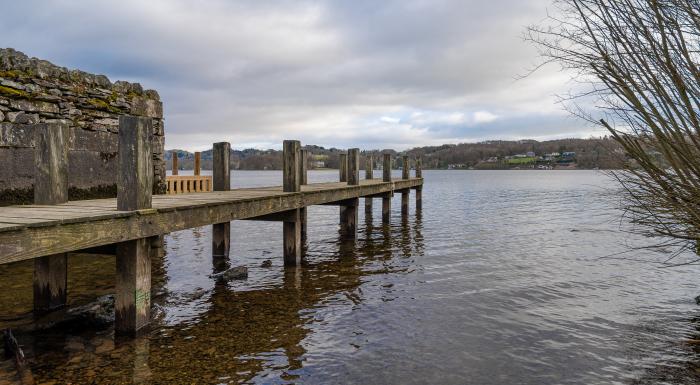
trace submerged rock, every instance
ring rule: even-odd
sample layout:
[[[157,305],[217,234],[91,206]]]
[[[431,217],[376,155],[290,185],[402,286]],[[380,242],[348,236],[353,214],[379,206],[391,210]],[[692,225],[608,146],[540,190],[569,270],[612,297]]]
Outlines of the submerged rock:
[[[81,306],[69,309],[68,312],[69,315],[91,324],[102,325],[108,325],[113,323],[115,319],[114,308],[114,295],[106,295],[101,297],[100,297],[95,301],[86,305]]]
[[[247,279],[248,275],[248,271],[247,267],[243,266],[238,266],[229,269],[223,272],[209,276],[212,278],[219,279],[225,281]]]
[[[261,263],[260,267],[265,268],[273,267],[272,266],[272,261],[270,260],[266,260]]]
[[[695,297],[696,304],[700,305],[700,295],[699,295]]]

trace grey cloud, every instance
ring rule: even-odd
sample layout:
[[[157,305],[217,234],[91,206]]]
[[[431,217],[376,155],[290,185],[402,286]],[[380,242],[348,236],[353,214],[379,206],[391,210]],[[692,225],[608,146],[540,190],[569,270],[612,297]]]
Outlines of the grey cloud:
[[[520,39],[524,26],[544,18],[549,0],[503,0],[486,2],[479,0],[330,1],[148,1],[125,0],[94,3],[85,1],[59,2],[23,1],[5,5],[0,44],[62,65],[108,75],[112,79],[132,80],[159,91],[165,103],[168,148],[206,149],[214,141],[231,140],[235,147],[255,146],[278,146],[282,138],[297,138],[306,143],[342,146],[360,145],[372,148],[405,147],[451,141],[493,138],[572,136],[588,135],[592,130],[568,119],[554,104],[554,93],[566,90],[559,73],[543,71],[524,81],[514,82],[536,60],[534,49]],[[440,117],[462,114],[469,117],[481,110],[499,117],[491,122],[447,122]],[[436,119],[408,119],[415,112],[424,112]]]

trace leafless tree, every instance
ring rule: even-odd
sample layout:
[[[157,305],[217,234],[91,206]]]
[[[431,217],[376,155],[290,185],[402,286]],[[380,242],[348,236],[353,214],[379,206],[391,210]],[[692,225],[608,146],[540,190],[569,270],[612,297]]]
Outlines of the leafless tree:
[[[637,225],[636,229],[646,235],[662,237],[661,246],[675,245],[682,249],[697,248],[700,237],[700,110],[700,73],[698,66],[700,47],[700,2],[691,0],[555,0],[553,12],[542,24],[527,28],[526,39],[535,43],[544,59],[542,65],[554,63],[572,75],[572,95],[564,100],[574,113],[607,128],[632,161],[624,171],[614,173],[626,192],[624,203],[626,215]]]

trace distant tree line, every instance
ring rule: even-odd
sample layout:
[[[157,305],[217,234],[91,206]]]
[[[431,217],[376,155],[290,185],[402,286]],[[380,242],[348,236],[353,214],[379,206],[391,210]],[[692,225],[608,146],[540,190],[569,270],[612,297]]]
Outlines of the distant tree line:
[[[576,152],[576,161],[578,168],[589,169],[619,169],[624,166],[626,159],[620,145],[609,137],[589,139],[564,139],[544,141],[527,140],[511,141],[498,140],[475,143],[447,144],[439,146],[418,147],[402,152],[389,149],[363,151],[360,166],[364,170],[365,156],[373,156],[375,160],[375,168],[381,168],[381,157],[383,153],[390,153],[394,158],[404,154],[412,158],[421,157],[424,169],[447,169],[449,165],[458,164],[467,167],[473,167],[487,159],[494,157],[500,158],[532,152],[538,155],[553,153]],[[231,165],[232,169],[251,170],[280,170],[282,166],[282,150],[272,150],[244,149],[246,150],[231,150]],[[335,148],[326,148],[312,145],[303,147],[312,155],[308,160],[308,169],[314,169],[321,165],[325,168],[339,168],[339,155],[346,150]],[[194,154],[183,150],[168,150],[165,156],[170,169],[172,154],[177,152],[179,169],[193,169]],[[212,161],[212,150],[202,151],[202,169],[211,169]],[[393,162],[395,169],[401,162]]]

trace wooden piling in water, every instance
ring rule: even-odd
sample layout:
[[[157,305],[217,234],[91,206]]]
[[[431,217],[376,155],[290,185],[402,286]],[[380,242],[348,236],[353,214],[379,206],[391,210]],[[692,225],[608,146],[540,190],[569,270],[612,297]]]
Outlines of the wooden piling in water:
[[[403,215],[408,214],[409,208],[410,189],[406,189],[401,191],[401,211]],[[410,164],[408,156],[404,155],[402,158],[402,179],[406,180],[410,179]]]
[[[299,169],[300,185],[304,185],[308,184],[308,157],[309,151],[304,149],[303,148],[300,152]],[[302,207],[304,208],[299,209],[299,218],[301,222],[301,233],[302,243],[306,242],[307,236],[307,222],[308,216],[306,207]]]
[[[145,210],[142,215],[149,215],[152,199],[153,174],[151,144],[152,119],[148,118],[128,116],[119,116],[119,164],[117,188],[117,209],[121,211]],[[148,237],[117,243],[116,258],[115,332],[119,334],[135,334],[149,323],[150,315],[151,265]]]
[[[301,192],[301,186],[300,184],[301,178],[299,171],[300,167],[299,163],[300,159],[300,142],[295,140],[285,140],[283,143],[283,192]],[[292,218],[284,220],[283,225],[283,236],[284,262],[285,266],[295,266],[299,264],[301,260],[301,225],[299,215],[299,209],[295,209],[292,214]]]
[[[365,162],[365,179],[368,180],[374,179],[373,178],[374,160],[372,155],[367,155]],[[366,217],[371,217],[372,211],[373,201],[373,197],[367,197],[364,199],[365,203],[365,213]]]
[[[171,153],[172,157],[172,175],[177,175],[179,174],[178,163],[178,154],[176,151],[172,151]]]
[[[231,177],[230,170],[230,143],[226,142],[219,142],[213,144],[213,175],[212,182],[214,191],[230,191],[230,181]],[[230,247],[230,222],[217,223],[212,225],[212,254],[215,259],[228,258]]]
[[[422,209],[422,185],[417,187],[416,188],[416,194],[415,198],[416,202],[416,209],[418,210]],[[416,178],[422,178],[422,161],[421,157],[417,157],[415,161],[415,174]]]
[[[353,199],[346,200],[343,205],[343,210],[341,210],[341,226],[342,232],[345,237],[352,238],[356,237],[359,198],[351,198]],[[348,185],[356,186],[360,184],[359,173],[359,148],[348,149],[347,162],[347,178]]]
[[[195,176],[199,176],[201,173],[201,152],[195,152],[194,155],[194,174]]]
[[[35,168],[34,203],[40,205],[53,205],[68,202],[68,151],[69,129],[67,125],[59,123],[43,123],[34,126],[35,138]],[[34,311],[40,313],[61,307],[66,304],[67,292],[67,253],[61,253],[34,259],[33,289],[34,297]]]
[[[382,221],[389,224],[391,216],[391,201],[393,193],[389,192],[382,196]],[[383,156],[383,182],[391,182],[391,154],[385,153]]]

